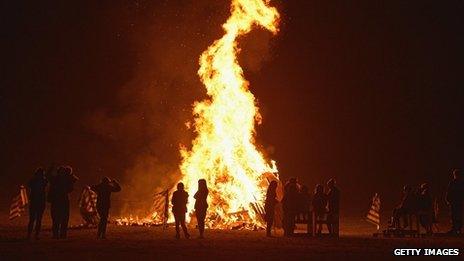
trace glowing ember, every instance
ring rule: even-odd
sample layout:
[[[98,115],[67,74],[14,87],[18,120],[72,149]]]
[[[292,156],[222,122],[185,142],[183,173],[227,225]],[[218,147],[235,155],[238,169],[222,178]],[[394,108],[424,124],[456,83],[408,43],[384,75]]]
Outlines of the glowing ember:
[[[223,26],[225,33],[223,37],[213,43],[200,57],[200,68],[198,72],[210,98],[194,104],[193,112],[195,116],[194,128],[197,136],[192,143],[191,151],[182,146],[181,153],[183,160],[180,167],[183,176],[182,180],[185,184],[191,198],[189,202],[189,210],[193,209],[194,200],[193,196],[197,188],[197,179],[206,178],[210,192],[208,201],[209,207],[207,220],[209,227],[231,227],[243,222],[260,222],[260,217],[256,214],[262,211],[261,205],[264,198],[265,188],[268,183],[264,173],[277,173],[274,162],[268,163],[254,145],[255,123],[260,123],[261,119],[253,94],[248,89],[248,83],[243,76],[243,71],[237,61],[237,54],[240,50],[237,45],[237,39],[241,36],[248,33],[256,24],[276,34],[279,15],[275,8],[269,6],[269,0],[232,0],[231,9],[231,15]]]

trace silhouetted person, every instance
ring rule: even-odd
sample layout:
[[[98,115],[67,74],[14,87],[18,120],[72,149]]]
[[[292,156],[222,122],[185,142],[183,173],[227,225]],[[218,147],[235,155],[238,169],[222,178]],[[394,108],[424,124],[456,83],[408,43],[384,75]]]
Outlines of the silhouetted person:
[[[316,221],[319,220],[323,220],[325,217],[327,213],[327,197],[325,193],[324,192],[324,188],[321,184],[317,184],[315,188],[315,189],[312,201],[312,206]],[[319,235],[322,231],[322,224],[318,224],[317,232]]]
[[[111,198],[111,193],[121,191],[121,187],[118,182],[107,177],[104,177],[99,184],[90,187],[97,195],[97,211],[99,215],[100,219],[97,232],[97,237],[102,239],[106,239],[106,231],[108,220],[109,211],[111,203],[110,196]]]
[[[78,201],[79,209],[81,215],[84,221],[84,227],[96,226],[99,221],[97,210],[96,199],[97,201],[97,194],[93,191],[91,190],[90,186],[85,186],[82,191]]]
[[[198,190],[195,194],[194,196],[195,200],[195,212],[198,224],[198,226],[200,234],[200,238],[203,238],[204,236],[205,223],[206,213],[208,206],[207,199],[209,190],[208,192],[207,184],[205,179],[201,179],[199,180],[198,181]]]
[[[463,218],[463,214],[464,188],[464,182],[461,176],[461,170],[455,169],[453,172],[453,178],[449,183],[446,196],[446,200],[451,209],[452,229],[447,233],[454,234],[459,234],[461,233]]]
[[[184,184],[181,182],[177,184],[177,190],[173,193],[172,200],[172,206],[173,204],[172,210],[175,219],[176,233],[176,238],[180,239],[180,233],[179,226],[181,226],[185,237],[190,238],[185,222],[185,217],[187,210],[188,197],[188,193],[184,190]]]
[[[409,185],[405,185],[403,188],[403,195],[400,203],[393,211],[393,218],[392,225],[395,227],[400,228],[400,219],[403,218],[404,222],[404,227],[409,226],[407,216],[413,213],[414,213],[416,205],[416,198],[413,192],[412,193],[412,189]]]
[[[276,198],[277,196],[277,191],[276,193],[277,185],[277,181],[273,180],[269,185],[266,195],[265,206],[264,205],[265,210],[266,232],[266,236],[271,237],[271,230],[274,222],[275,212],[275,207],[278,202]]]
[[[30,238],[35,224],[35,239],[38,239],[41,227],[42,218],[46,203],[46,188],[48,181],[45,175],[44,168],[38,168],[35,173],[32,179],[29,181],[28,186],[30,191],[29,206],[29,215],[28,234],[28,238]]]
[[[282,200],[282,204],[284,215],[283,220],[284,236],[292,236],[294,231],[295,225],[295,218],[298,211],[298,203],[299,191],[297,181],[295,178],[291,178],[287,183],[284,188],[284,196]]]
[[[338,236],[339,224],[339,216],[340,194],[340,190],[336,187],[336,183],[335,179],[331,178],[327,183],[328,188],[327,197],[328,204],[327,205],[327,222],[329,233],[334,236]]]
[[[417,206],[419,213],[419,219],[422,226],[426,229],[428,234],[432,234],[432,225],[434,216],[433,209],[433,201],[429,191],[429,188],[427,183],[423,183],[420,187],[420,189],[417,202]]]
[[[68,194],[72,192],[74,183],[79,179],[72,174],[72,168],[67,166],[67,167],[60,166],[57,171],[57,175],[50,178],[50,188],[48,197],[51,204],[52,228],[54,238],[66,238],[67,234],[68,225],[69,219],[69,201]]]

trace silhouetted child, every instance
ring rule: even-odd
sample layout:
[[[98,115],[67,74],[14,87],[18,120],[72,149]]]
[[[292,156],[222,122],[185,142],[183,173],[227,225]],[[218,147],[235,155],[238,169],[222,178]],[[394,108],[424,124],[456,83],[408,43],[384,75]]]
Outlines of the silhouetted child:
[[[188,197],[188,193],[184,190],[184,184],[181,182],[177,184],[177,190],[173,193],[172,200],[172,206],[173,204],[172,210],[175,219],[176,233],[176,238],[180,239],[180,235],[179,226],[181,226],[183,231],[186,238],[190,238],[190,234],[189,236],[187,229],[185,222],[185,217],[187,210]]]
[[[104,177],[99,184],[92,186],[91,188],[97,195],[97,211],[99,215],[100,219],[97,234],[97,238],[104,239],[106,238],[106,229],[108,221],[109,210],[111,205],[111,201],[110,199],[111,193],[121,191],[121,187],[118,182],[107,177]]]
[[[312,203],[313,211],[315,215],[315,219],[318,220],[322,220],[324,219],[326,214],[327,214],[327,196],[325,195],[323,186],[319,184],[317,184],[315,188],[315,191],[313,197]],[[319,235],[322,231],[322,224],[318,224],[317,232]]]
[[[38,168],[35,173],[32,179],[29,181],[28,186],[30,190],[29,209],[28,239],[30,238],[35,225],[35,239],[39,239],[38,238],[41,228],[41,224],[42,218],[46,203],[46,188],[48,181],[45,175],[44,168]]]
[[[266,230],[266,235],[267,237],[271,237],[271,230],[274,222],[275,212],[275,207],[278,202],[276,198],[277,194],[276,190],[278,185],[276,181],[274,179],[269,185],[266,195],[265,206],[264,205],[265,210]]]
[[[195,194],[194,196],[195,200],[195,212],[198,224],[198,228],[200,233],[200,238],[203,238],[204,236],[205,223],[206,213],[208,206],[207,199],[208,195],[208,191],[207,184],[205,179],[201,179],[199,180],[198,181],[198,190]]]

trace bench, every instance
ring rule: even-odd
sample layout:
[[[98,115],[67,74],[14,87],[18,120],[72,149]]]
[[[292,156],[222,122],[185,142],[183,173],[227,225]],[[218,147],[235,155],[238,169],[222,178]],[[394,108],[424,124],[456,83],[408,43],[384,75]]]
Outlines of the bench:
[[[419,237],[421,232],[420,229],[420,219],[419,221],[420,215],[417,213],[411,213],[406,215],[406,217],[408,225],[403,228],[398,224],[392,227],[390,227],[383,231],[383,236],[386,237]]]
[[[318,231],[318,227],[324,225],[328,228],[330,224],[332,228],[332,234],[330,230],[326,234],[330,235],[339,236],[339,215],[334,216],[332,221],[328,220],[327,213],[322,217],[317,217],[313,211],[298,213],[295,218],[295,224],[306,224],[307,235],[314,236],[319,235]]]

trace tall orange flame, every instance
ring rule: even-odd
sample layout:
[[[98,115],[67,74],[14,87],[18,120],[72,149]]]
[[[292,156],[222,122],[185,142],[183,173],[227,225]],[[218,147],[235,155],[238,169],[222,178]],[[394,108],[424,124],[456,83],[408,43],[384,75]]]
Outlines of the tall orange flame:
[[[263,173],[277,172],[274,162],[268,163],[255,145],[255,123],[260,123],[261,117],[255,102],[255,98],[248,88],[249,83],[243,78],[243,71],[237,60],[237,55],[240,50],[237,45],[237,39],[241,36],[248,33],[255,25],[260,26],[274,33],[278,31],[277,27],[279,15],[276,8],[269,6],[269,0],[232,0],[231,9],[231,15],[223,26],[225,33],[221,38],[217,40],[204,51],[199,60],[200,66],[198,73],[206,88],[209,99],[195,103],[193,112],[195,117],[194,125],[197,136],[192,143],[192,147],[189,152],[185,147],[181,147],[182,162],[180,168],[183,175],[182,179],[186,186],[191,197],[197,188],[197,180],[202,178],[206,179],[210,190],[209,205],[210,226],[219,227],[229,224],[235,220],[229,213],[246,212],[251,220],[257,217],[250,204],[256,202],[262,202],[264,195],[264,180]],[[189,208],[191,211],[194,201],[190,198]]]

